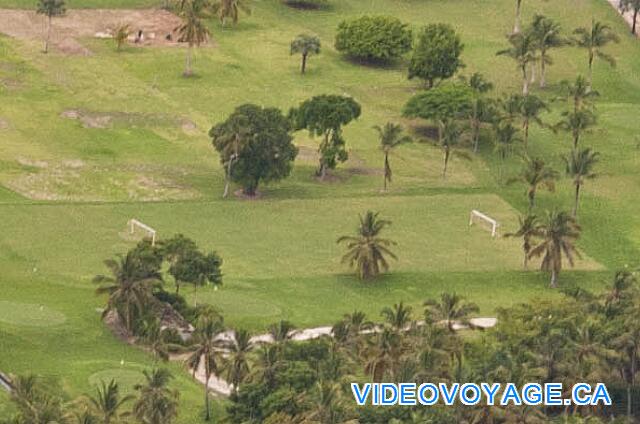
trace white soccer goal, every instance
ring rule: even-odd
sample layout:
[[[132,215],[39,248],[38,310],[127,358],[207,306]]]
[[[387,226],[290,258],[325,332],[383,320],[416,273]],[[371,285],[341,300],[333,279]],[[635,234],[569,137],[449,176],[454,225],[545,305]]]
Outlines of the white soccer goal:
[[[497,235],[497,231],[499,226],[499,224],[496,220],[477,210],[472,210],[470,214],[469,225],[472,226],[477,219],[488,224],[491,228],[491,236],[494,237]]]
[[[156,241],[156,234],[157,234],[156,230],[136,219],[129,219],[128,223],[130,234],[134,235],[136,228],[140,229],[146,233],[151,239],[152,246],[154,246]]]

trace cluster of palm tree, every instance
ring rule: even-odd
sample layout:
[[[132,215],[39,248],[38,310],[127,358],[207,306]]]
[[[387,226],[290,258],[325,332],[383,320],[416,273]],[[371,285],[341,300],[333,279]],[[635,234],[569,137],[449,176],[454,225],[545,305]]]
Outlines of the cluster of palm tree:
[[[84,395],[67,403],[62,389],[51,382],[33,375],[16,376],[13,380],[10,398],[17,410],[16,414],[8,420],[0,420],[4,424],[115,424],[124,422],[146,424],[172,424],[178,416],[179,392],[169,387],[172,376],[166,368],[156,368],[143,371],[144,380],[133,387],[133,394],[122,395],[119,384],[115,380],[101,381],[93,394]]]

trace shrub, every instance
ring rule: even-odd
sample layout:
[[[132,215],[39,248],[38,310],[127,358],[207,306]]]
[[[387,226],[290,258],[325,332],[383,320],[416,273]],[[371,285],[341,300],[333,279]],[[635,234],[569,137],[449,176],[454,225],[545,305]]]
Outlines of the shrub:
[[[411,49],[412,39],[412,34],[407,25],[396,18],[384,16],[364,16],[359,18],[344,21],[339,24],[335,42],[336,49],[352,57],[368,61],[388,62],[398,58]]]

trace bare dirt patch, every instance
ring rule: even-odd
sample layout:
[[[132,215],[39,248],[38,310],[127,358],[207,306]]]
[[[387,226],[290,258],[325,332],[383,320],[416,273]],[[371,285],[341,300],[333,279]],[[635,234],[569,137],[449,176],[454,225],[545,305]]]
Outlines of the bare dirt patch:
[[[0,130],[6,130],[10,128],[10,126],[8,120],[4,119],[5,118],[0,117]]]
[[[108,38],[116,27],[123,24],[128,24],[132,30],[131,43],[141,30],[144,37],[136,45],[148,46],[157,45],[180,45],[176,41],[175,29],[181,22],[180,18],[168,11],[152,9],[128,10],[118,10],[104,9],[90,10],[74,9],[67,12],[65,16],[53,19],[51,45],[57,50],[66,54],[87,55],[92,53],[80,42],[81,38]],[[14,38],[31,40],[42,39],[46,28],[44,17],[30,10],[0,9],[0,31]]]
[[[169,114],[145,113],[135,112],[131,113],[125,112],[97,112],[73,109],[64,111],[59,115],[63,118],[81,121],[84,128],[109,128],[114,126],[135,127],[172,127],[181,128],[186,132],[193,132],[197,130],[196,124],[188,119],[174,116]]]

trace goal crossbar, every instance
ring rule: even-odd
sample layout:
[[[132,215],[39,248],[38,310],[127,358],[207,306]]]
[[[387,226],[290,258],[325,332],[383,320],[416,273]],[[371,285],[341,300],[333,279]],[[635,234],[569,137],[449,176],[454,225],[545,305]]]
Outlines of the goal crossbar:
[[[482,220],[490,224],[491,226],[491,236],[494,237],[497,235],[497,230],[500,224],[496,220],[483,213],[475,209],[470,212],[469,226],[472,226],[474,222],[474,218]]]
[[[156,245],[155,244],[156,238],[156,230],[136,219],[130,219],[128,222],[131,234],[134,234],[135,230],[136,226],[137,227],[147,232],[151,237],[152,246]]]

